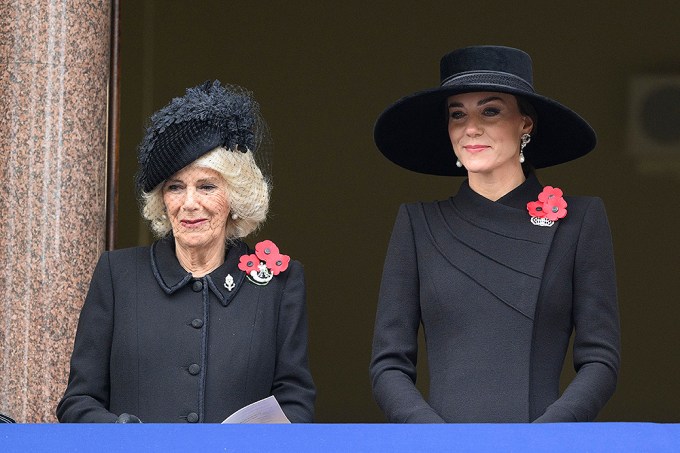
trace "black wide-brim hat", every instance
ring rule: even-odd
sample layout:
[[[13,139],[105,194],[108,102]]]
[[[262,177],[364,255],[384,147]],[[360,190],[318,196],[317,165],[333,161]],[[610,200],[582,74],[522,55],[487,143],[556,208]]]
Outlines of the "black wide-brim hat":
[[[536,93],[533,87],[532,62],[528,54],[518,49],[500,46],[474,46],[456,50],[442,57],[440,64],[440,87],[418,92],[402,98],[388,108],[378,117],[374,129],[374,140],[380,151],[393,162],[409,170],[433,175],[461,176],[466,174],[466,169],[456,167],[456,158],[448,135],[446,99],[451,95],[469,92],[495,92],[508,93],[524,98],[533,106],[537,114],[537,120],[531,140],[524,149],[525,160],[536,168],[543,168],[567,162],[585,155],[596,146],[596,134],[587,122],[572,110],[554,100]]]

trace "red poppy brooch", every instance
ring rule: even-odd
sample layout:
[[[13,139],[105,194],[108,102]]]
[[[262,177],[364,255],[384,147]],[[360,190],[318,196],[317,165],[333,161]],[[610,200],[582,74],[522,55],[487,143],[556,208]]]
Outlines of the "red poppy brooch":
[[[290,256],[281,254],[278,247],[271,240],[266,240],[256,244],[255,249],[255,254],[247,254],[240,257],[238,268],[246,273],[248,280],[257,285],[266,285],[275,276],[287,269],[290,261]]]
[[[563,191],[556,187],[546,186],[538,196],[538,200],[527,203],[527,208],[530,215],[532,224],[540,226],[552,226],[558,220],[565,217],[567,213],[567,204],[563,197]]]

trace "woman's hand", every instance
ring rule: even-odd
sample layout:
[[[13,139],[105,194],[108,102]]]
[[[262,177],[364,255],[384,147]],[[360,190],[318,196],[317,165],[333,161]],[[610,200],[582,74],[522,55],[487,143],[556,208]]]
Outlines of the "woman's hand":
[[[115,423],[142,423],[141,421],[138,417],[131,414],[125,413],[121,413],[118,417]]]

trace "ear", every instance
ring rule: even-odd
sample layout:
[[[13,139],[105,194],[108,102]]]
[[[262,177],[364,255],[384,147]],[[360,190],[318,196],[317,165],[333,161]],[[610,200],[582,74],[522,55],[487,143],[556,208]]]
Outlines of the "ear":
[[[525,133],[530,133],[533,129],[534,124],[533,119],[529,116],[524,114],[523,119],[524,121],[523,126],[521,131],[523,135]]]

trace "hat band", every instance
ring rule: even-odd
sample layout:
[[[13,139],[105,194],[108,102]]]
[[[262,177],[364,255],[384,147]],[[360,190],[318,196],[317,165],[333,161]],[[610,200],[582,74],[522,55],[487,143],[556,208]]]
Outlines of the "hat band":
[[[495,71],[476,71],[474,72],[461,73],[450,76],[441,82],[441,87],[451,87],[463,85],[496,85],[523,91],[534,93],[533,86],[523,79],[513,74]]]

